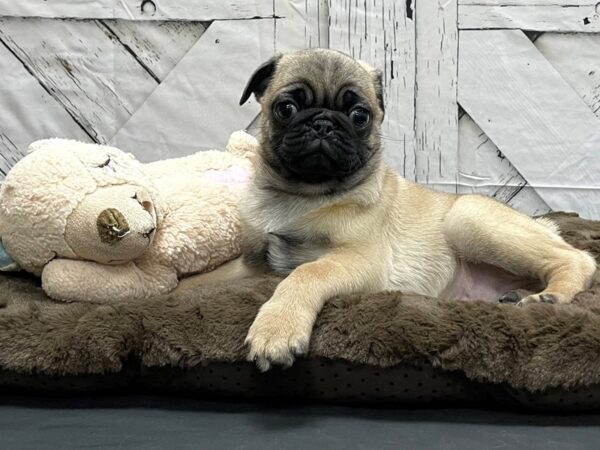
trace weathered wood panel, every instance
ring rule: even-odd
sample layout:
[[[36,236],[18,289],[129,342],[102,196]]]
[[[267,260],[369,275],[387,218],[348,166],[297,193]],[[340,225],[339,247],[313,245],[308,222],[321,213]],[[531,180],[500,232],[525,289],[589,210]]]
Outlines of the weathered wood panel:
[[[119,42],[150,74],[158,82],[162,81],[171,70],[203,34],[209,24],[204,22],[174,22],[170,21],[160,22],[120,20],[104,20],[100,22]]]
[[[386,150],[386,160],[402,174],[411,179],[415,178],[414,127],[415,63],[415,26],[412,16],[412,10],[406,8],[406,2],[388,1],[359,3],[349,0],[331,0],[329,8],[330,19],[329,40],[330,47],[340,50],[369,63],[383,72],[384,94],[384,102],[386,106],[386,115],[382,130],[382,136]]]
[[[259,17],[272,17],[273,5],[273,0],[175,0],[63,0],[0,0],[0,16],[62,18],[97,19],[159,20],[204,21],[230,19],[249,19]]]
[[[280,52],[290,51],[305,48],[313,48],[318,47],[325,48],[329,47],[329,7],[328,0],[287,0],[273,3],[274,9],[274,14],[277,18],[275,22],[275,51]]]
[[[600,151],[600,122],[564,80],[521,31],[509,30],[487,30],[483,31],[462,31],[460,36],[459,103],[493,141],[552,209],[577,210],[587,217],[600,217]],[[540,164],[550,158],[552,163]]]
[[[600,32],[600,4],[593,0],[459,0],[458,15],[459,29],[519,29],[543,31],[572,32]]]
[[[464,5],[481,5],[486,6],[503,5],[507,7],[510,6],[518,6],[522,7],[527,6],[544,6],[551,5],[565,7],[572,7],[594,5],[598,3],[593,0],[516,0],[458,0],[458,3]]]
[[[539,51],[551,64],[596,115],[600,118],[600,34],[565,34],[545,33],[536,40],[534,44]]]
[[[507,159],[474,121],[464,112],[459,119],[459,130],[458,187],[457,192],[463,194],[478,194],[487,195],[508,204],[525,213],[532,215],[542,214],[548,212],[550,208]]]
[[[9,170],[24,154],[29,144],[33,141],[38,139],[61,136],[66,136],[88,142],[89,138],[84,131],[54,99],[51,93],[35,79],[6,46],[0,44],[0,182]]]
[[[457,4],[456,0],[432,0],[416,2],[416,87],[415,98],[416,180],[446,191],[455,192],[458,156],[458,116],[457,93],[458,63],[458,31],[456,18]]]
[[[85,131],[92,140],[98,142],[107,142],[122,124],[144,101],[148,95],[156,88],[157,82],[122,44],[98,21],[84,21],[37,19],[0,18],[0,40],[52,96]]]
[[[224,148],[230,133],[248,125],[260,110],[253,99],[240,108],[236,106],[249,76],[259,64],[273,54],[274,19],[263,20],[217,21],[213,22],[196,44],[192,47],[138,110],[116,134],[110,143],[134,153],[143,161],[148,161],[178,156],[209,148]]]
[[[510,162],[468,115],[464,114],[459,121],[459,168],[459,193],[479,193],[495,197],[528,214],[541,214],[550,209],[532,187],[530,187]],[[573,34],[555,33],[543,33],[533,41],[535,46],[553,66],[597,116],[600,117],[600,45],[600,34],[584,33]]]

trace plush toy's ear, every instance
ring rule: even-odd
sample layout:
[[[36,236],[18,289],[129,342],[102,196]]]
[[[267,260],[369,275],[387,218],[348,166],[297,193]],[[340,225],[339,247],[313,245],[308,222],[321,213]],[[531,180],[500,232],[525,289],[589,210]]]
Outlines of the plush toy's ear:
[[[27,154],[34,153],[32,152],[56,148],[62,146],[73,145],[73,140],[58,138],[48,138],[35,141],[30,144],[27,149]]]
[[[280,53],[272,57],[267,61],[257,68],[250,78],[241,97],[239,104],[242,105],[247,101],[252,94],[254,94],[258,101],[268,87],[276,68],[278,62],[282,56]]]
[[[5,249],[0,238],[0,272],[11,271],[15,271],[19,270],[19,268],[12,258],[8,254]]]
[[[239,156],[246,157],[248,153],[256,153],[259,145],[258,140],[253,136],[244,131],[236,131],[231,134],[228,142],[226,147],[226,151],[235,155]]]
[[[37,140],[39,141],[32,142],[28,147],[26,151],[27,154],[29,154],[44,148],[44,143],[47,141],[43,140]]]

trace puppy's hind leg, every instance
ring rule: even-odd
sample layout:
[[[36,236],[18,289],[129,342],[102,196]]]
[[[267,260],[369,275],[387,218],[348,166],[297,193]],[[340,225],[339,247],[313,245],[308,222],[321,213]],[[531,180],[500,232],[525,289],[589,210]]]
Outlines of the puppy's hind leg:
[[[247,265],[244,261],[243,255],[224,264],[212,271],[183,278],[179,283],[175,290],[176,292],[193,289],[199,286],[211,285],[228,281],[233,281],[265,273],[263,271]]]
[[[466,195],[458,198],[445,217],[443,226],[445,235],[448,241],[461,256],[468,260],[495,265],[513,273],[538,279],[547,287],[541,292],[530,295],[519,301],[519,305],[541,302],[552,303],[570,303],[577,293],[588,288],[596,269],[596,263],[590,255],[567,244],[552,228],[489,198],[480,196]]]

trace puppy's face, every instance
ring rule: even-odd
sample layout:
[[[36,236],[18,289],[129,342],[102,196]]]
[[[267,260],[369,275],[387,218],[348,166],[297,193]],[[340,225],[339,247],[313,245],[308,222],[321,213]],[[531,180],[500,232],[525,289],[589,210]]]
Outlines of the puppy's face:
[[[321,49],[314,49],[276,56],[259,68],[252,77],[242,97],[241,104],[253,93],[261,103],[263,120],[261,143],[261,157],[267,169],[271,185],[282,190],[302,195],[318,195],[347,189],[358,184],[372,173],[379,159],[380,147],[379,130],[383,115],[380,75],[370,67],[336,51]]]

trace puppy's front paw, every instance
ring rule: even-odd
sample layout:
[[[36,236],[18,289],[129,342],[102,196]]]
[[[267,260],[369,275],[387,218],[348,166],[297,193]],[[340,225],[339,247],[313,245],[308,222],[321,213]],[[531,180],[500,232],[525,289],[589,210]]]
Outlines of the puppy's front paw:
[[[262,307],[250,328],[245,342],[249,347],[248,361],[255,361],[260,371],[266,371],[274,364],[279,364],[288,367],[293,364],[295,356],[307,353],[313,322],[299,314],[294,314],[293,308],[288,308],[284,305],[271,300]]]

